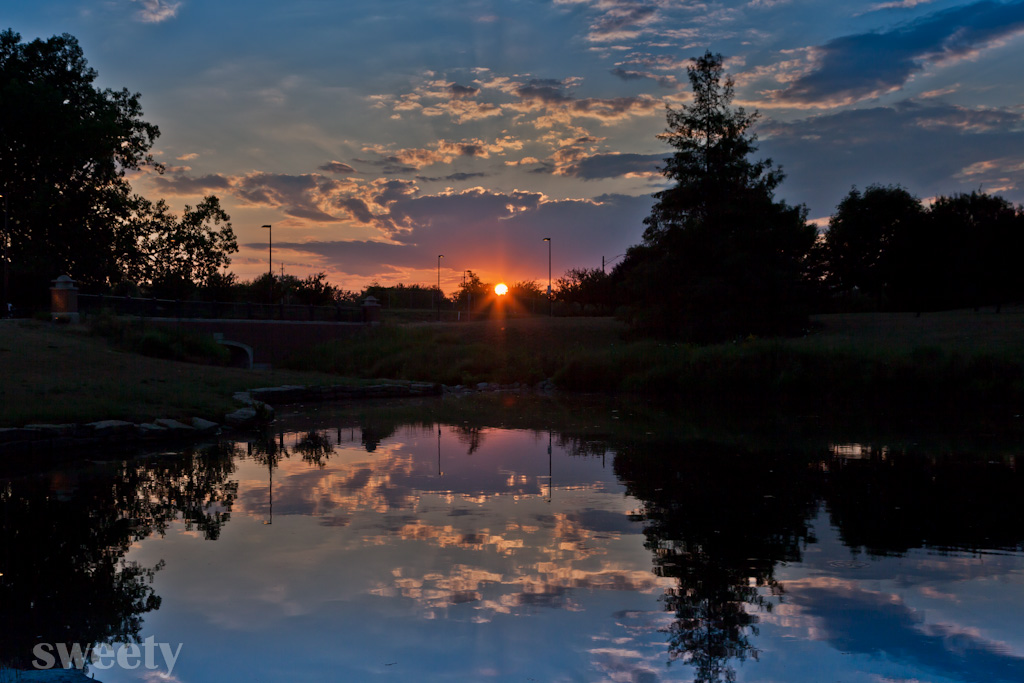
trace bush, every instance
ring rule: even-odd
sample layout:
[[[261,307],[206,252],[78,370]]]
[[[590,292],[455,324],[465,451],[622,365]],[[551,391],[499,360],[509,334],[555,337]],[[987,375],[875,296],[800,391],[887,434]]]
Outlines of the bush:
[[[230,360],[230,352],[210,335],[175,327],[162,327],[146,326],[141,323],[130,323],[108,312],[102,312],[89,318],[88,325],[93,334],[106,338],[114,345],[124,350],[156,358],[214,365],[227,365]]]

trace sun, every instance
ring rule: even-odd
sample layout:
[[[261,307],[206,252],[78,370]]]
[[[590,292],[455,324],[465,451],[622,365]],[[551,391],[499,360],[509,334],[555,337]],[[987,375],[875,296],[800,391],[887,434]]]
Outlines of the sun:
[[[508,291],[508,287],[504,283],[500,283],[496,285],[494,290],[496,295],[502,296],[506,295]]]

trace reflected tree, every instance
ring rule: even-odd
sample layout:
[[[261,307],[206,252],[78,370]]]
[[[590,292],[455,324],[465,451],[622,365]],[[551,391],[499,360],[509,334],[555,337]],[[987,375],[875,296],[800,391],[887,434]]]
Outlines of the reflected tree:
[[[875,448],[864,458],[851,459],[836,457],[830,460],[826,504],[833,524],[838,528],[844,544],[873,556],[900,555],[915,547],[941,548],[1018,550],[1024,547],[1024,473],[1016,465],[1015,459],[995,460],[977,457],[937,456]]]
[[[312,430],[303,434],[298,440],[292,450],[300,454],[303,461],[320,468],[324,468],[330,455],[333,451],[333,447],[328,436],[324,433]]]
[[[214,539],[228,518],[238,484],[229,480],[232,470],[230,450],[220,446],[170,457],[131,461],[79,470],[63,470],[0,481],[0,660],[16,668],[30,668],[36,643],[81,643],[85,648],[97,643],[137,641],[145,614],[159,608],[161,601],[152,583],[163,562],[147,568],[125,559],[131,545],[155,533],[163,534],[174,520],[183,520],[187,528],[201,529],[207,539]]]
[[[809,460],[785,454],[738,454],[704,444],[686,446],[650,445],[622,450],[615,459],[615,470],[633,496],[643,502],[636,516],[645,523],[646,546],[654,552],[655,574],[677,580],[677,586],[664,595],[664,604],[676,616],[668,631],[670,660],[685,662],[695,668],[695,681],[735,681],[735,664],[760,654],[752,639],[758,632],[759,612],[768,611],[782,598],[783,587],[774,576],[777,563],[800,560],[803,545],[814,541],[810,523],[817,510],[816,479]]]

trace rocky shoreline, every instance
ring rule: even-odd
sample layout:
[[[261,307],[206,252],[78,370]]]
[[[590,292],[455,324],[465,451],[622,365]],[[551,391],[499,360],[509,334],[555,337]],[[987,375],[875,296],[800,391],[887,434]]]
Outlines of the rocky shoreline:
[[[425,383],[402,384],[309,386],[286,386],[262,388],[236,393],[233,397],[243,406],[225,415],[220,423],[195,416],[185,421],[167,418],[156,419],[150,422],[137,423],[121,420],[102,420],[88,423],[48,424],[33,424],[12,428],[0,428],[0,457],[43,454],[71,448],[81,452],[104,450],[128,450],[158,443],[195,441],[217,435],[223,428],[246,429],[273,419],[274,405],[335,400],[414,397],[440,394],[444,391],[440,385]]]
[[[184,421],[166,418],[140,423],[118,420],[104,420],[80,424],[33,424],[12,428],[0,428],[0,457],[43,454],[70,448],[83,452],[118,450],[123,451],[161,443],[187,443],[215,436],[225,429],[248,429],[273,420],[274,406],[290,404],[345,400],[403,398],[448,395],[466,395],[484,392],[551,393],[555,388],[550,379],[532,386],[519,383],[505,385],[482,382],[477,384],[452,386],[421,382],[367,385],[363,386],[339,385],[313,386],[291,385],[261,388],[235,393],[232,397],[243,406],[225,415],[220,423],[196,416]]]

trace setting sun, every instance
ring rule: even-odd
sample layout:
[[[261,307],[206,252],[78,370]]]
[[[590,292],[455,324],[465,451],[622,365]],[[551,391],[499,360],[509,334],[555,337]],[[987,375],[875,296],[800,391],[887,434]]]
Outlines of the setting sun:
[[[496,295],[501,296],[506,295],[508,291],[508,287],[504,283],[500,283],[495,286],[495,291],[494,289]]]

